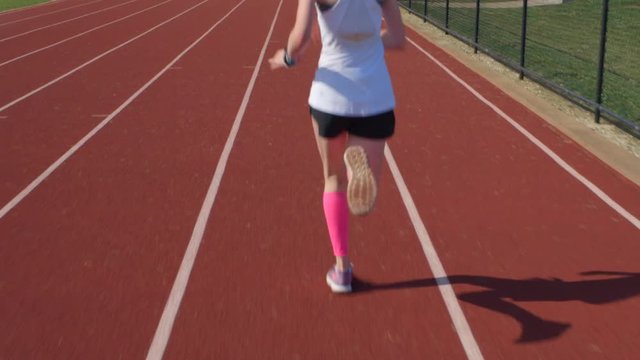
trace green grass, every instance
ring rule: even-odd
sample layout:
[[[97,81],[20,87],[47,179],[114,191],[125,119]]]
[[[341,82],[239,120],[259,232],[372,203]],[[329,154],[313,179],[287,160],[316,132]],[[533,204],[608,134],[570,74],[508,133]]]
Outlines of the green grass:
[[[0,11],[8,10],[41,3],[49,1],[50,0],[1,0],[0,3]]]
[[[529,8],[525,67],[550,80],[595,102],[602,0],[574,0],[564,4]],[[640,123],[640,55],[640,4],[640,0],[610,0],[609,25],[604,80],[603,104],[614,112],[630,120]],[[482,7],[480,14],[479,44],[517,64],[520,60],[520,38],[522,18],[522,9],[494,9]],[[451,29],[472,40],[474,33],[475,9],[461,8],[450,8],[449,25]],[[444,0],[428,1],[429,17],[444,26]],[[422,13],[423,3],[414,2],[413,9]],[[487,4],[488,0],[482,0],[480,4]]]

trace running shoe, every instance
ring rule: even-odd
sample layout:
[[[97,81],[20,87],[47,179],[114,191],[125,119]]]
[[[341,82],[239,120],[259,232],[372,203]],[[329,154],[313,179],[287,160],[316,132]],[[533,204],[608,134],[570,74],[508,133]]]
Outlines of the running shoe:
[[[341,271],[334,265],[328,272],[326,276],[326,281],[329,286],[334,293],[348,293],[352,291],[351,283],[352,281],[352,268],[345,271]]]
[[[347,195],[348,204],[351,212],[355,215],[366,215],[373,209],[377,194],[377,188],[375,179],[369,166],[367,156],[365,150],[360,146],[350,146],[345,150],[344,159],[347,169],[348,180]]]

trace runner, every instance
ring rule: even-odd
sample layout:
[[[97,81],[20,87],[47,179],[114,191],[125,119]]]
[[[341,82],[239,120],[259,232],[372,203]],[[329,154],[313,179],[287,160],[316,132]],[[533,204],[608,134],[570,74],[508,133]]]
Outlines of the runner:
[[[373,209],[377,194],[377,183],[383,159],[386,140],[393,135],[395,124],[394,108],[395,100],[390,78],[384,58],[384,49],[402,49],[405,43],[404,28],[396,0],[299,0],[295,23],[290,33],[286,47],[277,51],[269,61],[272,69],[294,67],[309,43],[315,19],[317,18],[322,44],[321,54],[309,96],[310,111],[324,173],[323,208],[336,262],[327,273],[326,280],[332,291],[338,293],[352,292],[352,265],[348,256],[348,236],[349,210],[356,215],[366,215]],[[382,28],[383,17],[386,26]]]

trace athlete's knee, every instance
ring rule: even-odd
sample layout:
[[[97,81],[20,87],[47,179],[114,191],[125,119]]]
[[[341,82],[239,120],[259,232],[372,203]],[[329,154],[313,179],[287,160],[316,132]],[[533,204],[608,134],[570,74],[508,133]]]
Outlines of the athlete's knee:
[[[347,180],[345,175],[339,174],[333,173],[335,174],[329,174],[325,177],[324,181],[325,187],[325,191],[342,191],[346,188]]]

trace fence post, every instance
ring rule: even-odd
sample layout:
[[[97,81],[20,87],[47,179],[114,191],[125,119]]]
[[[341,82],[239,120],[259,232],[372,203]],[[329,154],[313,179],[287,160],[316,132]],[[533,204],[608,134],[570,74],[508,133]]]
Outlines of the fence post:
[[[413,9],[412,6],[412,0],[408,0],[408,5],[409,9],[413,10],[411,9]]]
[[[445,29],[449,30],[449,14],[450,4],[450,0],[446,0],[445,15]],[[448,34],[448,31],[445,31],[446,34]]]
[[[476,8],[475,21],[474,42],[474,53],[478,53],[478,49],[479,29],[479,25],[480,5],[480,0],[476,0]]]
[[[423,21],[426,22],[428,14],[428,0],[424,0],[424,4],[423,15],[424,16]]]
[[[598,67],[596,97],[596,104],[595,119],[596,123],[600,123],[603,86],[604,72],[606,45],[606,41],[607,27],[609,7],[609,0],[603,0],[601,29],[600,38],[599,60]]]
[[[523,0],[523,6],[522,25],[521,38],[520,61],[520,72],[519,77],[521,81],[524,77],[525,58],[526,44],[527,26],[528,8],[528,0]]]

